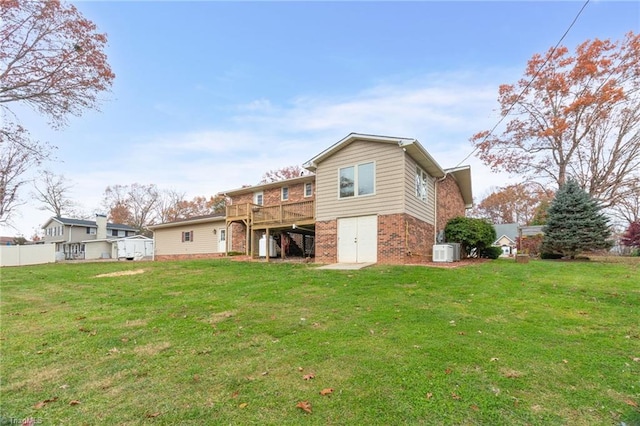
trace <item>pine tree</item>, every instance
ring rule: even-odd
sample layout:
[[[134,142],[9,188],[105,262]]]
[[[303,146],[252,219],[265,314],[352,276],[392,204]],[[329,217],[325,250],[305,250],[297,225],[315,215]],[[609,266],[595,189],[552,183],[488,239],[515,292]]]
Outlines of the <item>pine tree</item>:
[[[607,220],[596,200],[592,199],[574,180],[570,180],[559,189],[554,200],[549,207],[546,225],[543,229],[544,235],[541,252],[559,254],[572,259],[578,254],[586,250],[591,250],[608,248],[612,245],[608,240],[610,236],[610,231]]]

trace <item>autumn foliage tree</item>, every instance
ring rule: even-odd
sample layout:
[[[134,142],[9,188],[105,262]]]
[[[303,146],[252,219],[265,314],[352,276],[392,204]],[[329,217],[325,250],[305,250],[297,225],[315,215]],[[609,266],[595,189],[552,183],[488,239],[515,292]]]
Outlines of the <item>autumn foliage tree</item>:
[[[546,55],[535,54],[528,62],[523,78],[515,84],[504,84],[499,87],[499,100],[502,116],[509,119],[502,135],[495,135],[486,130],[471,137],[480,158],[493,169],[526,176],[530,179],[562,186],[571,178],[606,207],[614,206],[631,191],[640,178],[640,69],[640,35],[629,32],[623,40],[617,42],[596,39],[580,44],[572,55],[565,46],[550,50]]]
[[[621,242],[624,246],[631,247],[636,249],[640,249],[640,221],[636,221],[629,224],[629,226],[624,233],[621,238]]]
[[[306,172],[303,168],[298,165],[288,166],[278,169],[271,170],[265,173],[262,177],[260,184],[275,182],[279,181],[293,178],[301,176]]]
[[[541,208],[551,199],[552,194],[547,191],[541,186],[531,183],[525,183],[512,185],[497,189],[481,201],[474,209],[473,215],[479,217],[488,219],[491,223],[496,224],[516,223],[522,225],[527,225],[531,224],[539,213]]]
[[[44,116],[55,129],[66,124],[69,115],[80,116],[85,109],[97,109],[99,101],[98,94],[110,89],[115,76],[108,64],[104,51],[107,41],[106,35],[98,32],[94,23],[87,19],[72,5],[66,5],[57,0],[39,1],[3,0],[0,4],[0,109],[1,116],[0,140],[0,222],[5,223],[9,221],[16,207],[21,204],[18,193],[27,181],[24,175],[27,170],[42,163],[50,155],[50,148],[47,144],[31,139],[27,129],[23,127],[13,106],[24,105]]]

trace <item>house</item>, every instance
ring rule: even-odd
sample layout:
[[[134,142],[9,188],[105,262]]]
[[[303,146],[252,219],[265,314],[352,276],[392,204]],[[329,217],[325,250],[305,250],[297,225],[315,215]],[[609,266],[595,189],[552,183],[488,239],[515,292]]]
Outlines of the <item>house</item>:
[[[224,214],[214,214],[150,226],[154,234],[155,253],[154,258],[158,260],[181,259],[204,258],[222,256],[227,254],[227,229]]]
[[[518,236],[519,228],[517,223],[512,223],[508,224],[498,224],[494,225],[494,230],[495,228],[497,238],[493,245],[497,247],[501,247],[503,252],[502,256],[511,256],[516,254],[517,250],[517,240]]]
[[[41,241],[45,244],[56,244],[57,259],[61,260],[68,259],[80,259],[99,258],[104,257],[103,253],[111,253],[110,249],[105,252],[100,250],[98,257],[87,257],[85,254],[86,244],[98,240],[104,241],[118,238],[129,237],[137,234],[137,230],[131,226],[120,224],[108,223],[105,215],[97,214],[95,221],[75,219],[59,217],[52,217],[43,225],[44,235]],[[92,250],[94,256],[97,250]]]
[[[231,190],[221,193],[229,199],[226,207],[227,251],[239,251],[255,257],[290,256],[315,257],[315,261],[321,263],[353,263],[374,262],[390,264],[426,263],[432,260],[432,247],[439,231],[443,230],[448,220],[465,214],[465,210],[472,206],[470,166],[443,169],[418,141],[413,139],[352,133],[312,158],[303,165],[309,174],[287,180]]]

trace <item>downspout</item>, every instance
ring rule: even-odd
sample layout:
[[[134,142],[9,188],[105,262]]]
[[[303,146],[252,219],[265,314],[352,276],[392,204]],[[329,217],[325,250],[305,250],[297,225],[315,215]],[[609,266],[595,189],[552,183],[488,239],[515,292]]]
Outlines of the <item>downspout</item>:
[[[438,184],[446,179],[448,174],[449,173],[445,172],[443,177],[439,179],[436,179],[436,181],[434,187],[434,222],[435,220],[434,244],[438,244],[437,243],[438,228],[437,230],[438,223],[438,193],[439,191]]]

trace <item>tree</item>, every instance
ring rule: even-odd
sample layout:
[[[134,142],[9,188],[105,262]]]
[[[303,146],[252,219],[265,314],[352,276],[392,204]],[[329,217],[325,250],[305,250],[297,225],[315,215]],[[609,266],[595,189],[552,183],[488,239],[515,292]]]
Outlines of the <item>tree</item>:
[[[523,78],[517,84],[501,85],[498,93],[502,118],[511,117],[502,135],[496,136],[485,130],[471,137],[481,159],[493,169],[527,176],[544,184],[550,182],[560,187],[570,178],[574,179],[605,207],[616,205],[640,179],[636,172],[640,167],[640,46],[640,36],[629,31],[624,40],[617,42],[597,39],[581,43],[572,57],[566,47],[551,49],[544,57],[537,54],[530,59]]]
[[[44,204],[40,209],[49,211],[58,217],[71,213],[72,209],[78,204],[69,197],[69,192],[73,186],[67,182],[63,175],[56,175],[48,169],[42,172],[40,179],[40,184],[37,183],[34,185],[35,189],[34,198]]]
[[[279,181],[293,178],[301,176],[305,173],[304,169],[298,165],[288,166],[279,169],[271,170],[265,173],[262,177],[260,184],[275,182]]]
[[[124,224],[134,227],[144,233],[149,225],[153,224],[155,220],[153,212],[159,197],[159,193],[155,184],[144,185],[135,183],[131,185],[119,185],[109,186],[105,189],[103,203],[109,212],[109,219],[113,222]]]
[[[446,241],[460,243],[464,252],[468,255],[475,254],[479,256],[486,251],[487,248],[491,247],[496,239],[496,233],[494,228],[489,222],[484,219],[461,217],[456,217],[448,221],[445,227],[445,237]]]
[[[629,226],[626,230],[621,239],[621,243],[625,246],[640,249],[640,221],[636,221],[629,224]]]
[[[493,192],[477,205],[474,212],[474,216],[488,219],[492,223],[496,224],[517,223],[523,225],[528,225],[533,221],[539,208],[542,204],[550,199],[550,195],[546,192],[544,188],[529,182],[499,188]]]
[[[107,41],[107,34],[97,33],[95,24],[82,16],[74,6],[62,4],[59,0],[38,1],[4,0],[0,9],[0,21],[2,25],[0,33],[0,103],[5,109],[9,103],[23,103],[49,118],[54,127],[64,125],[69,114],[79,116],[86,109],[98,109],[98,93],[109,90],[115,77],[108,63],[104,51]]]
[[[607,240],[611,234],[606,216],[602,212],[598,202],[586,193],[575,180],[568,180],[558,191],[548,210],[547,223],[543,229],[544,235],[541,249],[543,253],[559,254],[572,259],[582,251],[610,248],[611,242]]]
[[[109,90],[115,77],[108,64],[104,50],[107,40],[106,35],[96,32],[96,26],[89,20],[83,17],[73,5],[64,5],[58,0],[39,1],[3,0],[0,9],[0,109],[2,113],[2,125],[0,132],[0,223],[8,223],[15,210],[20,204],[18,192],[28,180],[23,175],[30,169],[41,164],[50,154],[51,146],[30,139],[27,130],[22,127],[11,105],[25,105],[46,117],[55,129],[64,125],[69,115],[79,116],[86,109],[98,109],[98,93]]]
[[[47,145],[30,139],[26,130],[22,126],[9,122],[4,122],[0,130],[0,224],[10,224],[17,208],[23,203],[19,196],[19,191],[30,180],[24,175],[28,170],[41,164],[50,154],[50,149]]]
[[[168,222],[183,219],[220,213],[224,213],[226,206],[226,198],[220,195],[212,196],[208,198],[203,196],[196,196],[190,201],[177,197],[178,193],[171,201],[163,200],[164,208],[164,215],[159,217],[162,222]]]

